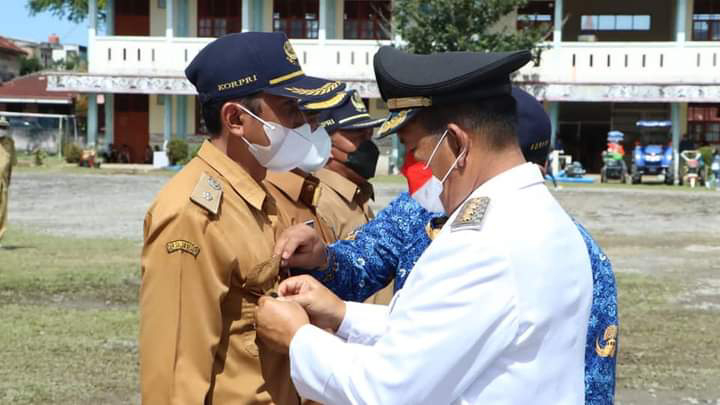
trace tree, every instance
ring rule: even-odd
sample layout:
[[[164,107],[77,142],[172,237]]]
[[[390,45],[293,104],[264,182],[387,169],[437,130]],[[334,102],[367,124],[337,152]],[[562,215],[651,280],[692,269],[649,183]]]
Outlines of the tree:
[[[22,76],[42,70],[42,65],[38,59],[34,57],[29,58],[27,57],[21,57],[20,75]]]
[[[27,0],[27,7],[31,15],[35,15],[44,12],[48,12],[60,18],[66,18],[71,21],[77,23],[81,22],[87,18],[88,8],[88,0]],[[105,18],[105,0],[97,0],[98,14],[98,19],[102,22]]]
[[[516,30],[513,23],[512,29],[496,28],[499,21],[517,8],[526,4],[528,0],[397,0],[394,4],[393,11],[398,33],[407,44],[405,48],[410,52],[422,54],[451,51],[506,51],[524,49],[531,49],[536,60],[539,59],[540,48],[539,44],[547,34],[547,30],[531,29]]]

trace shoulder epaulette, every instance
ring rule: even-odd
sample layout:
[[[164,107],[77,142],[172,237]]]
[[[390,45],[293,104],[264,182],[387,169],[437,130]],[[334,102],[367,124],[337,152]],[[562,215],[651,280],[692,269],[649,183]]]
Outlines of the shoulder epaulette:
[[[480,229],[490,201],[490,197],[478,197],[469,199],[460,209],[459,213],[454,220],[451,226],[451,231],[463,230],[468,229],[478,230]]]
[[[192,201],[216,215],[219,211],[219,207],[223,192],[222,187],[219,181],[203,172],[190,197]]]

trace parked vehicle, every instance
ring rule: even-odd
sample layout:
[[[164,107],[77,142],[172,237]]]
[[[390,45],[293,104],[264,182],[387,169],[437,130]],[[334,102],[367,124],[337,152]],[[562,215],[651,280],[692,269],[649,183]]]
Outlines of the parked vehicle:
[[[698,183],[702,186],[704,183],[704,164],[702,154],[696,150],[685,150],[679,154],[685,163],[683,169],[683,176],[680,178],[693,189]]]
[[[662,142],[669,142],[669,136],[667,129],[657,132],[657,128],[669,128],[671,125],[671,121],[638,121],[636,125],[642,128],[651,128],[653,132],[644,132],[642,138],[649,141],[645,146],[641,143],[635,145],[633,152],[631,170],[631,180],[633,184],[640,184],[643,180],[643,176],[654,176],[656,180],[663,181],[667,184],[673,184],[673,170],[672,165],[673,151],[671,146]]]

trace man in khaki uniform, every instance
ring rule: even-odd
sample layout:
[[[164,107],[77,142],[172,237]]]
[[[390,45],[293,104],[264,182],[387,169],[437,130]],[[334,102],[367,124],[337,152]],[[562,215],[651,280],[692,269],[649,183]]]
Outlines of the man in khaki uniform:
[[[11,178],[12,166],[17,164],[14,142],[9,131],[9,124],[4,117],[0,117],[0,242],[6,232],[7,220],[8,201],[10,182]]]
[[[314,173],[323,185],[320,195],[318,209],[319,215],[332,225],[340,239],[351,238],[355,230],[372,219],[374,215],[369,205],[369,200],[374,198],[373,186],[368,180],[374,176],[379,154],[378,148],[371,140],[374,128],[382,124],[384,119],[371,119],[364,104],[357,91],[351,90],[343,105],[320,112],[317,119],[330,135],[332,143],[332,156],[324,168]]]
[[[258,298],[273,290],[280,278],[279,259],[272,256],[275,235],[287,225],[279,215],[275,202],[262,184],[267,169],[288,170],[297,165],[311,145],[289,129],[302,125],[304,120],[297,104],[307,94],[332,95],[343,88],[342,84],[305,76],[290,44],[283,33],[244,33],[225,36],[207,45],[186,68],[186,75],[198,90],[204,120],[212,137],[202,145],[197,156],[161,190],[145,217],[140,300],[140,362],[142,401],[150,405],[177,404],[298,404],[299,398],[290,380],[288,356],[272,351],[256,340],[253,314]]]

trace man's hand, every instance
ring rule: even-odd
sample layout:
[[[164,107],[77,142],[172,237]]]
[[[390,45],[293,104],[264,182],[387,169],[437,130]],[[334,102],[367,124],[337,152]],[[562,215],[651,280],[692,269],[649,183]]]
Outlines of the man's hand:
[[[309,323],[308,315],[298,303],[276,299],[265,296],[259,299],[255,314],[257,336],[272,349],[281,353],[288,353],[290,344],[296,332],[303,326]]]
[[[312,228],[303,224],[299,224],[287,228],[279,237],[276,243],[274,253],[282,258],[281,267],[293,267],[307,269],[323,268],[327,267],[326,246],[316,231]]]
[[[299,304],[307,313],[311,322],[319,328],[336,332],[345,316],[346,306],[344,302],[314,278],[307,275],[292,277],[285,280],[279,285],[278,291],[281,297],[280,299],[290,301]]]

